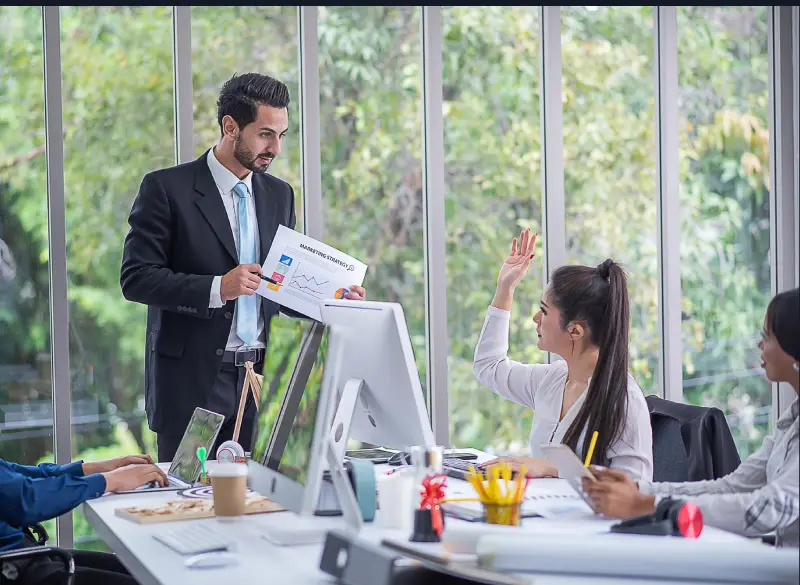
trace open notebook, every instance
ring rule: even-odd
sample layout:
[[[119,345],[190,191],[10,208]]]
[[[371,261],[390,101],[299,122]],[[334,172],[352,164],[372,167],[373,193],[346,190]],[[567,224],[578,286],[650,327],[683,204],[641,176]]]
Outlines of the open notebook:
[[[572,488],[558,480],[539,479],[531,482],[524,497],[520,513],[521,518],[539,517],[548,518],[578,518],[595,515],[591,509]],[[480,501],[446,502],[441,505],[447,514],[468,521],[482,521],[484,512]],[[476,497],[477,495],[471,485],[460,484],[447,489],[447,498],[457,498]]]

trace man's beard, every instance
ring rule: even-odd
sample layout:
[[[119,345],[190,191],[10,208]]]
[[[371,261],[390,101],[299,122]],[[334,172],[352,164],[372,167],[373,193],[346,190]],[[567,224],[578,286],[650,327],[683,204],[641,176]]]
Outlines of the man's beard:
[[[272,153],[266,152],[259,155],[253,155],[252,151],[245,145],[240,134],[236,139],[234,147],[234,156],[239,163],[244,167],[253,172],[262,174],[266,173],[272,161],[275,157]],[[260,156],[266,156],[270,157],[270,161],[266,164],[260,164],[257,162]]]

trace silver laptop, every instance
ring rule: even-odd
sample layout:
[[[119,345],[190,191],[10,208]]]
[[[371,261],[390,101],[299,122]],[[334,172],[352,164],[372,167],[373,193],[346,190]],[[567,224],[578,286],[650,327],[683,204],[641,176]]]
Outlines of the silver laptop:
[[[202,466],[196,456],[197,448],[204,446],[209,456],[224,421],[224,415],[213,412],[197,407],[194,411],[176,452],[167,472],[168,486],[163,487],[150,483],[130,491],[132,492],[177,490],[191,487],[199,478]]]

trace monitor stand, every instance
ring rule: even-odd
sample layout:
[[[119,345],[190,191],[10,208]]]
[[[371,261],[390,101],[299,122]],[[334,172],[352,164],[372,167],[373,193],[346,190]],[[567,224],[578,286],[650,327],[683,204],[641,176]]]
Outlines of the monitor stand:
[[[361,392],[365,385],[364,379],[352,378],[347,380],[344,386],[333,421],[330,433],[330,442],[336,452],[335,454],[340,462],[344,461],[352,420],[357,402]]]
[[[346,382],[332,428],[336,429],[341,413],[342,434],[335,433],[333,429],[328,438],[326,448],[326,457],[332,481],[342,512],[342,517],[334,520],[317,517],[309,513],[300,514],[292,524],[280,527],[272,526],[263,533],[264,538],[280,546],[323,543],[330,530],[344,530],[353,535],[357,535],[363,526],[363,518],[353,489],[343,464],[345,451],[342,445],[346,446],[350,423],[358,396],[364,383],[359,379],[353,379]]]

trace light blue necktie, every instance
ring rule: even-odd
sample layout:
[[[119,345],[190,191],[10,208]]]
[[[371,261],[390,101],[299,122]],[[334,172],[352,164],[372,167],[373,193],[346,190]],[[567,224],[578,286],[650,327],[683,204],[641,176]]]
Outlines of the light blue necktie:
[[[250,223],[247,204],[248,188],[243,182],[238,182],[234,188],[234,193],[236,194],[238,207],[237,211],[238,217],[239,247],[238,251],[240,264],[257,264],[255,239]],[[236,324],[238,337],[247,345],[252,345],[256,338],[258,314],[257,309],[257,300],[256,296],[240,295],[237,300],[237,313]]]

